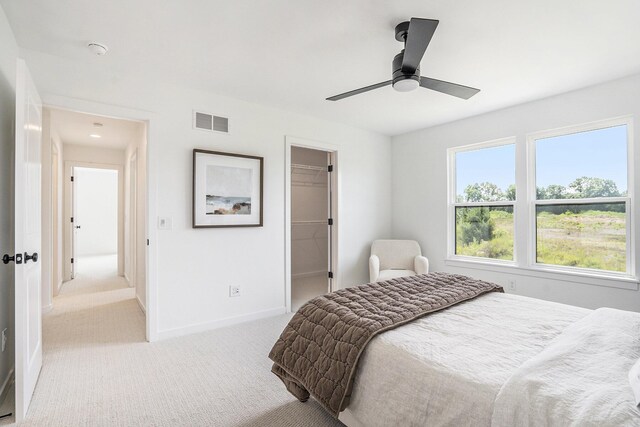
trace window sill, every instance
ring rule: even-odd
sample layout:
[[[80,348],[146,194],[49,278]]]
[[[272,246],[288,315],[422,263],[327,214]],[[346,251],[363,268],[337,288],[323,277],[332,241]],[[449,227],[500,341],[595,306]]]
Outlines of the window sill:
[[[445,265],[453,267],[495,271],[500,273],[571,282],[589,285],[638,291],[639,279],[634,277],[601,274],[586,272],[571,272],[549,268],[531,267],[525,267],[519,266],[512,262],[484,260],[476,260],[464,258],[456,258],[452,257],[445,260]]]

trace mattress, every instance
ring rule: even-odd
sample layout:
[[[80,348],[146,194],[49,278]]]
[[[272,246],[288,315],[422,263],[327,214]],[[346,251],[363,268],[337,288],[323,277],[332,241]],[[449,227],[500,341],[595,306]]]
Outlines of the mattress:
[[[519,367],[539,353],[568,326],[588,315],[591,310],[509,294],[490,293],[381,334],[369,343],[359,363],[350,404],[338,418],[350,427],[399,425],[406,426],[490,426],[495,399],[501,388]]]

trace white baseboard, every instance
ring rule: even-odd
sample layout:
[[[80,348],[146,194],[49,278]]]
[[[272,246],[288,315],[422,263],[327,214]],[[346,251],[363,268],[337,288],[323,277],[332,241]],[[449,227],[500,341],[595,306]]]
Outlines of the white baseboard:
[[[127,283],[129,287],[135,287],[135,284],[131,282],[131,281],[126,273],[125,272],[123,276]]]
[[[8,373],[6,377],[0,386],[0,405],[3,403],[14,380],[14,370],[12,367]]]
[[[286,313],[286,308],[284,306],[232,317],[229,317],[213,321],[190,325],[188,326],[159,331],[157,335],[157,340],[159,340],[181,336],[205,331],[233,325],[250,321],[274,316]]]
[[[58,295],[63,285],[63,280],[59,280],[57,284],[56,283],[56,288],[54,293],[54,297]]]
[[[144,304],[143,304],[138,295],[136,295],[136,298],[135,298],[140,308],[146,316],[146,308]]]

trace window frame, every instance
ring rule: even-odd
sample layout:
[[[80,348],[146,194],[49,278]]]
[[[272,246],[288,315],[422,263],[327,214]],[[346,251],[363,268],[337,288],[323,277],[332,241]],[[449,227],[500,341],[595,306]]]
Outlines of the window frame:
[[[495,264],[517,266],[517,242],[516,219],[518,192],[517,181],[517,146],[515,137],[508,137],[490,141],[451,148],[447,149],[448,165],[448,221],[447,229],[449,235],[447,239],[447,259],[463,260],[474,262],[485,262]],[[458,202],[456,189],[457,185],[456,174],[456,154],[463,152],[474,151],[489,148],[501,147],[499,146],[513,145],[516,152],[514,156],[514,183],[516,186],[516,200],[509,200],[489,202]],[[456,208],[463,207],[493,207],[505,207],[510,206],[513,211],[514,225],[513,260],[506,260],[492,258],[463,255],[456,254]]]
[[[468,267],[481,269],[512,270],[517,269],[519,274],[553,278],[577,282],[630,289],[637,289],[638,280],[636,266],[635,216],[634,161],[633,143],[634,139],[633,115],[594,121],[570,126],[528,133],[522,138],[514,136],[461,146],[447,148],[447,256],[445,264],[456,267]],[[580,199],[548,199],[536,200],[536,165],[535,140],[625,125],[627,130],[627,195],[623,197],[611,197]],[[537,262],[537,235],[536,206],[559,204],[583,204],[616,203],[625,202],[626,238],[626,271],[624,272],[547,264]],[[515,175],[516,197],[514,201],[485,202],[456,202],[456,153],[494,147],[515,144]],[[456,226],[455,211],[456,207],[480,207],[482,206],[513,206],[514,224],[514,255],[512,261],[456,254]]]
[[[527,250],[529,267],[544,271],[556,271],[570,274],[583,273],[600,276],[627,278],[636,278],[635,264],[634,213],[633,199],[634,191],[633,148],[633,121],[631,115],[623,117],[601,120],[560,128],[530,133],[526,135],[527,167],[527,210],[528,216],[527,223],[528,241]],[[574,199],[537,199],[536,172],[536,140],[598,130],[626,125],[627,133],[626,149],[627,175],[627,196]],[[541,263],[537,262],[537,222],[536,207],[542,205],[579,204],[597,204],[616,203],[625,202],[626,242],[626,272],[619,272],[608,270],[566,266]]]

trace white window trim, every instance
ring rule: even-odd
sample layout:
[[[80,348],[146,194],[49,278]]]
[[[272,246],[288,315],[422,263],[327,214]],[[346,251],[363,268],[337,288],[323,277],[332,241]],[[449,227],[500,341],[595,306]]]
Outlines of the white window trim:
[[[639,281],[636,274],[635,249],[635,225],[633,129],[633,116],[620,117],[526,134],[524,144],[518,143],[516,136],[458,147],[452,147],[447,150],[448,211],[447,220],[447,258],[444,263],[450,266],[493,270],[506,273],[530,276],[602,286],[637,290]],[[620,125],[627,125],[627,197],[617,197],[586,199],[536,200],[535,159],[535,141],[539,139],[595,130]],[[568,267],[537,263],[536,256],[536,205],[567,203],[565,204],[612,203],[615,202],[626,202],[626,211],[627,271],[623,273],[577,267]],[[456,201],[456,180],[455,157],[457,153],[499,146],[515,144],[516,201],[498,202],[470,202],[460,203]],[[455,208],[461,206],[490,206],[492,205],[513,205],[514,213],[514,261],[509,261],[478,257],[455,255]]]
[[[629,278],[636,279],[635,258],[634,218],[633,205],[634,186],[633,141],[633,123],[632,116],[625,116],[616,118],[602,120],[555,129],[531,133],[526,136],[527,152],[527,180],[528,230],[528,239],[529,267],[541,270],[547,270],[551,269],[569,273],[584,273],[616,278]],[[549,204],[559,204],[560,200],[536,200],[536,163],[535,146],[536,140],[613,127],[627,125],[627,197],[594,198],[590,199],[563,199],[561,203],[572,204],[605,203],[612,202],[626,202],[626,240],[627,244],[626,253],[627,266],[624,273],[575,267],[567,267],[538,263],[536,257],[537,250],[536,219],[535,209],[536,205]]]

